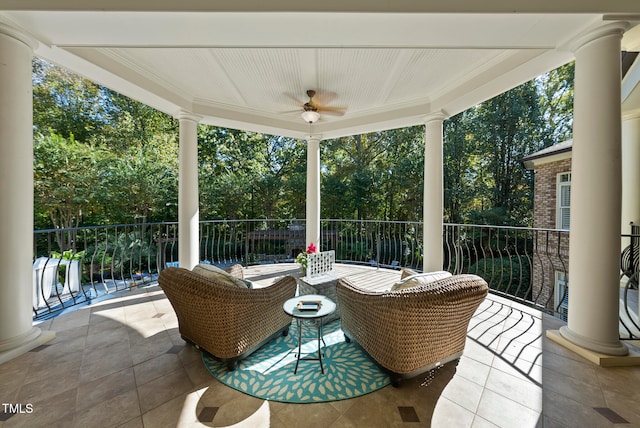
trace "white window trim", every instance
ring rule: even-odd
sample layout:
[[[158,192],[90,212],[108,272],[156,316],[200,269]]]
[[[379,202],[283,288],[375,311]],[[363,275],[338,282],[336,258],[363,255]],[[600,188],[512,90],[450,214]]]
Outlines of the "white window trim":
[[[563,227],[562,220],[562,209],[569,209],[569,226],[570,228],[570,219],[571,215],[570,210],[570,205],[567,207],[561,205],[561,187],[567,186],[571,187],[571,172],[564,172],[557,174],[556,181],[556,229],[568,230],[569,228]],[[562,176],[568,176],[568,181],[562,181]]]
[[[562,318],[566,320],[568,315],[568,303],[569,295],[568,290],[565,297],[564,295],[565,291],[567,288],[567,284],[568,274],[564,272],[560,271],[555,271],[554,298],[554,312]]]

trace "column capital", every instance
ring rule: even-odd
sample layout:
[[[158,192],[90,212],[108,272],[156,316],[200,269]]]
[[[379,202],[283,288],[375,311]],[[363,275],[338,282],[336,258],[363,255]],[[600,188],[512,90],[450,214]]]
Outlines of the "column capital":
[[[305,140],[308,141],[321,141],[322,139],[322,134],[310,134],[305,136]]]
[[[568,42],[567,46],[574,53],[586,45],[596,40],[610,36],[617,36],[621,38],[624,33],[630,26],[629,22],[620,21],[612,22],[587,30]]]
[[[446,120],[449,116],[442,110],[435,112],[429,114],[424,117],[423,121],[425,124],[434,121],[442,121]]]
[[[181,110],[173,116],[180,121],[185,120],[186,120],[194,122],[197,124],[198,123],[202,120],[202,116],[193,113],[186,110]]]
[[[623,112],[622,116],[622,120],[625,121],[631,120],[640,119],[640,109],[634,109],[634,110]]]
[[[23,43],[28,46],[31,50],[35,50],[37,48],[38,44],[37,40],[26,34],[21,31],[11,27],[4,24],[0,23],[0,35],[5,35],[15,39]]]

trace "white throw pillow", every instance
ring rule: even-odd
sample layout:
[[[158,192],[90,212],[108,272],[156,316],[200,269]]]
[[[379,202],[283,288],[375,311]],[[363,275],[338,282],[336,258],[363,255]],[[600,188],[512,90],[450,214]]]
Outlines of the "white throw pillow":
[[[409,268],[403,267],[400,272],[401,274],[401,280],[402,280],[410,276],[416,275],[420,273],[416,271]]]
[[[397,283],[392,286],[391,291],[401,290],[431,283],[436,281],[442,279],[452,276],[451,272],[443,271],[435,271],[437,272],[420,273],[406,277],[401,281]]]
[[[213,265],[207,264],[198,264],[193,268],[193,272],[210,279],[240,288],[252,288],[252,284],[248,281],[235,277],[227,272]]]

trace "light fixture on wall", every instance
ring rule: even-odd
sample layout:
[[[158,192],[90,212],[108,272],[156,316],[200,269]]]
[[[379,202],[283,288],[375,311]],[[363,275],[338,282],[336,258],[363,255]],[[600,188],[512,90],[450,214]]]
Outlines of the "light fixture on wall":
[[[318,110],[314,108],[307,109],[307,106],[305,106],[305,111],[302,112],[302,117],[304,121],[310,124],[311,124],[315,122],[320,118],[320,114],[316,111]]]

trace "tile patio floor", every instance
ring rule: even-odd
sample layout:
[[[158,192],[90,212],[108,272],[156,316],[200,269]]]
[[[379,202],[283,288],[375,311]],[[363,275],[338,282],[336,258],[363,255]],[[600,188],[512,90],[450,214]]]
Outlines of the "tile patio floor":
[[[193,426],[274,427],[546,427],[640,427],[640,368],[601,368],[547,339],[543,331],[561,326],[560,321],[500,297],[489,295],[470,322],[467,345],[462,359],[405,383],[400,388],[386,387],[371,394],[350,400],[315,404],[286,404],[256,399],[222,385],[210,376],[201,362],[199,353],[181,340],[172,306],[157,285],[133,290],[94,305],[77,309],[42,323],[40,328],[54,330],[58,336],[52,342],[0,366],[0,427],[189,427]],[[357,284],[380,288],[397,278],[398,272],[355,266],[340,265],[338,273],[349,277]],[[248,268],[246,277],[264,285],[288,270],[295,271],[294,265],[267,265]],[[23,413],[7,412],[7,403],[21,404]]]

